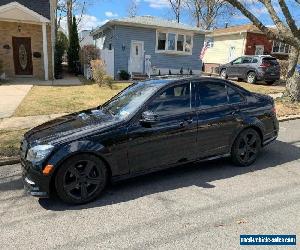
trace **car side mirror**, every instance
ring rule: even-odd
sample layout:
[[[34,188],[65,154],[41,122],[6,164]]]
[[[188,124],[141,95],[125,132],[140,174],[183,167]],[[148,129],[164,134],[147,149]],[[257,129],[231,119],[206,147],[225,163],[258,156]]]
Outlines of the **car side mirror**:
[[[142,125],[143,126],[148,127],[158,122],[159,120],[159,116],[153,112],[151,111],[146,111],[142,113],[142,116],[140,122]]]

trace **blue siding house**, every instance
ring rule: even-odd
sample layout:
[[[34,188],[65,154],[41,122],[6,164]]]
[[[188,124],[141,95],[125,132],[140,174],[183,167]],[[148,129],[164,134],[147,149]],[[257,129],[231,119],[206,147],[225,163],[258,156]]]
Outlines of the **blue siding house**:
[[[112,20],[93,31],[92,35],[96,45],[101,51],[101,57],[106,63],[108,73],[116,78],[121,70],[125,70],[132,75],[150,73],[153,75],[161,74],[162,75],[167,74],[171,71],[172,74],[179,74],[183,69],[183,74],[188,74],[192,72],[194,74],[201,74],[202,62],[199,58],[204,42],[205,36],[205,32],[194,27],[150,16],[138,16],[135,17]]]

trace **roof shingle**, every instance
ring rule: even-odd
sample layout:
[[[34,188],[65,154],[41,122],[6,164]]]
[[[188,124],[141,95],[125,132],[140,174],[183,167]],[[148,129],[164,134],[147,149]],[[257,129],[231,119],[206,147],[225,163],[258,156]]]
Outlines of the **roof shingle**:
[[[12,2],[17,2],[32,10],[41,15],[49,19],[50,19],[50,4],[49,0],[0,0],[0,6],[8,4]]]
[[[115,19],[107,22],[104,26],[109,25],[119,24],[120,25],[131,25],[145,27],[156,27],[169,28],[182,30],[198,32],[199,33],[204,33],[204,31],[196,27],[191,26],[173,21],[166,20],[158,17],[150,16],[138,16],[134,17],[130,17],[118,19]]]

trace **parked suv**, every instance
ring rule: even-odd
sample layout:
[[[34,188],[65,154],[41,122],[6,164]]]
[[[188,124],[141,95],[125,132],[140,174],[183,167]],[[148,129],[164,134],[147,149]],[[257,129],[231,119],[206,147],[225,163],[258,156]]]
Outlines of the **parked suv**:
[[[280,67],[278,61],[274,57],[267,55],[258,55],[256,56],[243,56],[238,58],[234,60],[229,63],[222,65],[219,68],[220,75],[223,79],[227,79],[229,77],[236,77],[240,80],[245,80],[249,83],[253,84],[257,81],[264,81],[271,86],[275,81],[280,79]]]

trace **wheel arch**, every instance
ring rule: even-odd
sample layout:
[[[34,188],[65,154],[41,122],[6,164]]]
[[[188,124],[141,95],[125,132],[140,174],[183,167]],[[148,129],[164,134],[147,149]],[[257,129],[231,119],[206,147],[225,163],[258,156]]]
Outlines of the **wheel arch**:
[[[263,141],[264,139],[263,134],[263,130],[261,126],[257,124],[250,124],[252,125],[248,125],[239,130],[235,135],[233,140],[231,142],[230,149],[230,153],[231,151],[233,146],[238,137],[241,133],[247,129],[253,129],[259,134],[261,141],[261,146],[263,146]]]
[[[108,174],[108,182],[110,182],[112,177],[112,168],[113,166],[111,160],[110,160],[102,153],[106,151],[106,150],[104,146],[100,144],[96,144],[98,145],[95,145],[91,148],[81,148],[83,149],[77,148],[77,149],[72,151],[66,150],[66,148],[71,145],[67,145],[62,148],[56,152],[55,153],[53,157],[48,160],[49,164],[53,164],[55,166],[54,171],[51,175],[51,177],[49,187],[50,193],[56,192],[55,185],[55,180],[58,170],[62,164],[71,158],[78,155],[84,154],[88,154],[92,155],[96,157],[103,162],[107,170]],[[56,156],[59,155],[60,157]]]

